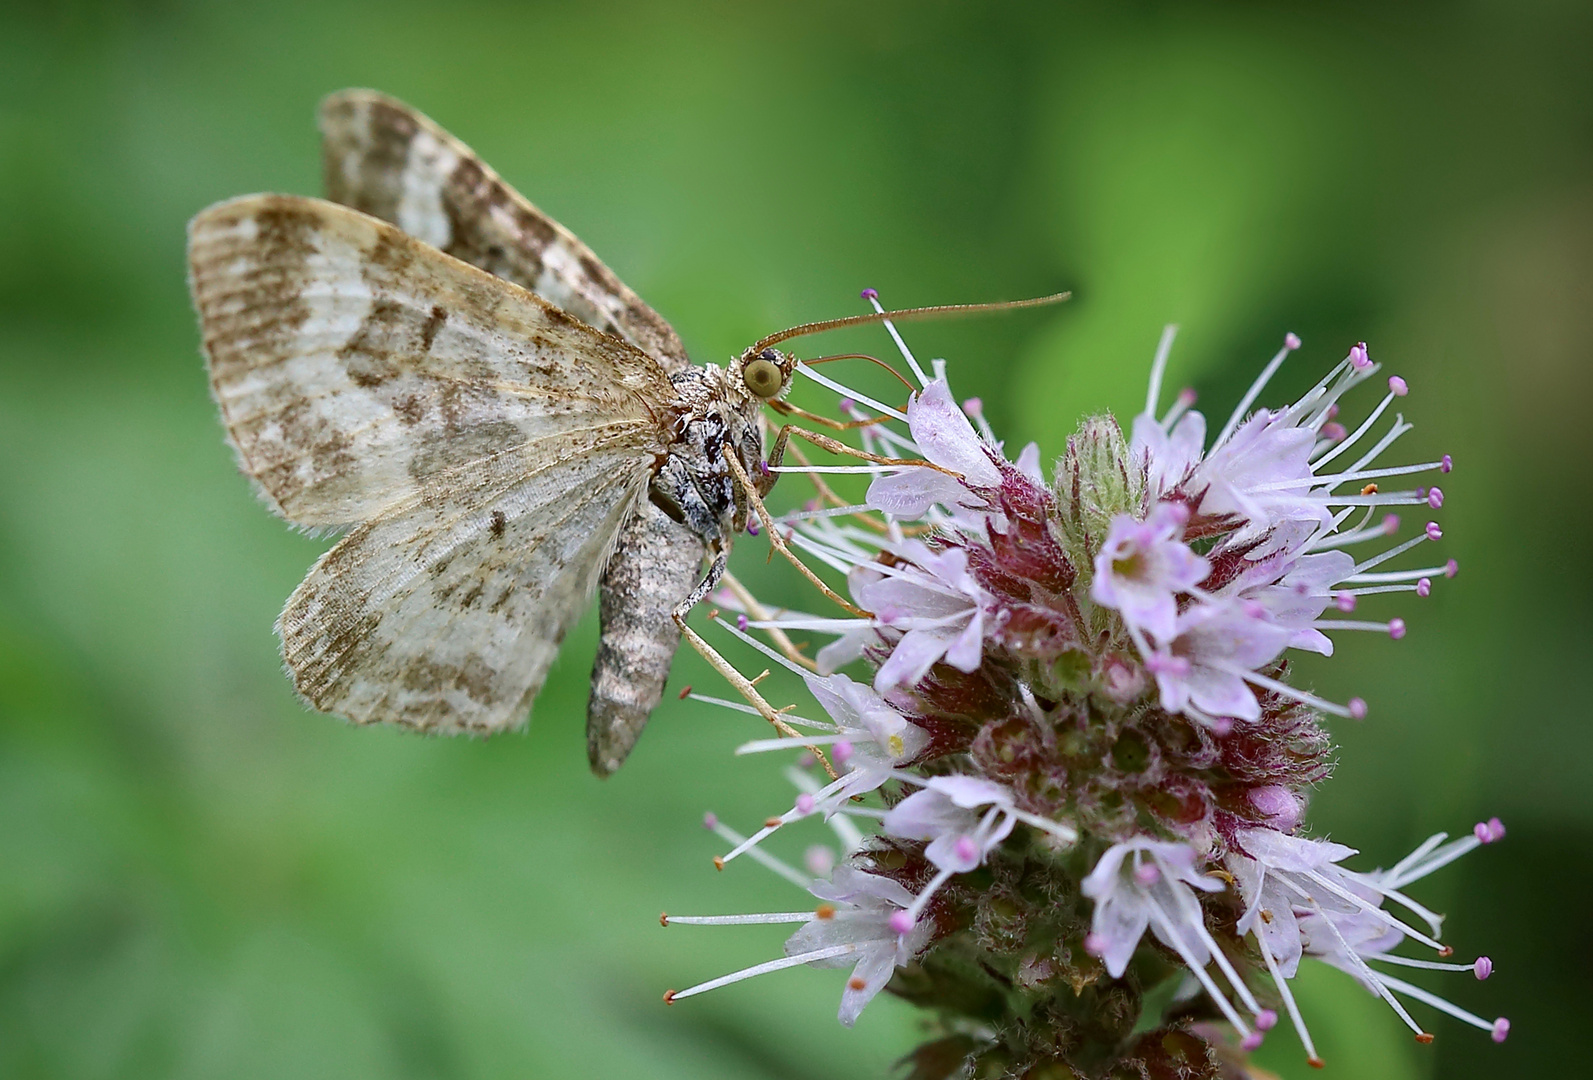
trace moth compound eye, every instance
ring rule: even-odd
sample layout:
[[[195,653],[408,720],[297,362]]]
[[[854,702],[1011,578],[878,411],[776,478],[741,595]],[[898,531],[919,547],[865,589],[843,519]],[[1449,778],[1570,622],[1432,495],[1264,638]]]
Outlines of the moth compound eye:
[[[779,364],[761,355],[746,364],[743,370],[743,378],[746,388],[758,397],[768,399],[778,394],[782,388],[784,380]]]

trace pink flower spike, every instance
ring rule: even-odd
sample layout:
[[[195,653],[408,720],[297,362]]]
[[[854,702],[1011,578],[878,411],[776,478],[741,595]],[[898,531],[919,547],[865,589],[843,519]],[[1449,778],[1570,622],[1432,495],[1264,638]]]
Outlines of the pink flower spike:
[[[708,812],[704,815],[702,824],[705,829],[710,830],[717,828],[718,824],[718,818],[713,812]]]
[[[788,501],[805,512],[752,519],[776,541],[791,536],[824,563],[860,618],[783,611],[768,627],[837,637],[808,664],[789,663],[749,621],[764,608],[715,588],[714,624],[802,680],[815,705],[790,704],[800,737],[753,739],[736,753],[775,752],[791,784],[768,792],[745,837],[709,814],[703,824],[727,844],[716,867],[747,855],[815,898],[771,911],[666,917],[667,925],[789,925],[777,957],[669,994],[680,1000],[769,972],[829,968],[843,987],[838,1019],[846,1027],[900,969],[965,949],[964,935],[944,939],[981,905],[1022,929],[1067,896],[1068,943],[1115,980],[1149,961],[1182,973],[1180,999],[1205,991],[1198,1013],[1225,1047],[1262,1053],[1275,1030],[1296,1038],[1310,1067],[1323,1065],[1292,989],[1314,962],[1340,969],[1388,1004],[1420,1043],[1434,1040],[1415,1015],[1424,1004],[1489,1036],[1511,1026],[1437,997],[1429,982],[1492,978],[1492,959],[1439,941],[1440,912],[1426,908],[1413,884],[1505,834],[1498,819],[1450,820],[1401,859],[1345,868],[1355,849],[1303,835],[1307,795],[1332,765],[1326,727],[1370,719],[1365,698],[1306,689],[1318,670],[1296,671],[1291,650],[1358,659],[1341,630],[1404,639],[1409,626],[1378,599],[1362,613],[1359,596],[1388,593],[1426,597],[1457,564],[1423,544],[1448,529],[1419,511],[1444,512],[1449,458],[1390,452],[1409,425],[1398,413],[1413,388],[1359,342],[1315,376],[1286,379],[1312,388],[1289,403],[1271,382],[1304,347],[1291,331],[1232,409],[1210,426],[1188,390],[1168,407],[1173,326],[1163,328],[1144,398],[1130,425],[1086,417],[1051,470],[1033,443],[1012,460],[968,384],[956,398],[939,359],[928,376],[894,328],[884,326],[915,378],[904,416],[828,381],[831,416],[906,424],[864,432],[874,464],[818,467],[852,474],[883,529],[854,528],[862,507],[826,508],[811,486]],[[1033,936],[992,934],[981,949],[1028,994],[1054,985],[1066,957],[1033,952]],[[1068,1025],[1037,1014],[1036,1042],[1014,1050],[1010,1071],[1075,1064],[1053,1039]],[[1132,1039],[1083,1063],[1102,1074],[1140,1067]],[[827,822],[839,836],[826,845],[773,835],[795,823]],[[884,845],[906,854],[888,870],[871,854]],[[791,845],[795,860],[778,857],[765,845]]]
[[[1454,578],[1458,572],[1458,561],[1454,559],[1449,559],[1446,564],[1444,570],[1446,578]]]
[[[1446,453],[1442,457],[1440,463],[1440,471],[1446,474],[1452,471],[1453,467],[1452,456]]]
[[[864,288],[860,294],[860,298],[871,301],[878,299],[878,292],[872,288]]]
[[[1491,1036],[1494,1042],[1499,1043],[1503,1043],[1507,1038],[1510,1028],[1510,1024],[1509,1020],[1503,1017],[1499,1017],[1494,1022],[1492,1027]]]

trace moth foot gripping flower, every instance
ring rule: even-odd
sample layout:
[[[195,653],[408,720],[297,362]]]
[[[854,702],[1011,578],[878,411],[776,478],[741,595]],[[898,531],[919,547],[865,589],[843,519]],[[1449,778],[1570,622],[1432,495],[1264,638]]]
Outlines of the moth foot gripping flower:
[[[1453,840],[1438,834],[1387,869],[1351,869],[1356,850],[1311,834],[1304,821],[1309,795],[1331,772],[1324,717],[1366,717],[1366,702],[1319,697],[1291,675],[1291,650],[1332,655],[1337,636],[1358,631],[1402,638],[1407,623],[1377,607],[1386,592],[1423,596],[1458,569],[1454,561],[1421,557],[1443,534],[1424,514],[1441,506],[1451,458],[1404,464],[1393,451],[1410,426],[1393,408],[1410,390],[1357,345],[1292,405],[1253,408],[1300,342],[1291,334],[1214,436],[1187,390],[1159,411],[1172,328],[1156,351],[1145,408],[1126,432],[1108,415],[1084,420],[1048,477],[1032,445],[1010,461],[973,401],[958,409],[939,361],[927,375],[887,322],[919,386],[903,412],[849,391],[840,410],[861,432],[864,453],[923,464],[833,466],[873,475],[862,505],[834,497],[777,520],[790,545],[842,577],[861,618],[777,613],[725,594],[720,605],[743,612],[724,629],[801,678],[810,699],[781,712],[799,736],[752,741],[742,751],[801,751],[794,800],[746,838],[710,820],[729,846],[716,865],[752,856],[806,888],[818,903],[779,914],[665,917],[666,924],[800,923],[779,958],[669,994],[670,1001],[799,964],[849,968],[839,1018],[848,1025],[882,988],[934,1012],[943,1034],[906,1058],[913,1077],[1223,1078],[1249,1076],[1245,1058],[1282,1022],[1295,1030],[1311,1065],[1322,1063],[1290,984],[1306,961],[1335,966],[1386,1003],[1423,1043],[1439,1014],[1504,1040],[1509,1021],[1479,1017],[1400,975],[1410,969],[1491,975],[1487,956],[1462,961],[1440,939],[1440,919],[1406,891],[1418,880],[1505,833],[1497,818]],[[838,862],[818,849],[806,875],[764,851],[766,837],[812,817],[829,822],[844,852]],[[815,662],[755,638],[826,635]],[[1406,508],[1421,510],[1417,529],[1401,528]]]

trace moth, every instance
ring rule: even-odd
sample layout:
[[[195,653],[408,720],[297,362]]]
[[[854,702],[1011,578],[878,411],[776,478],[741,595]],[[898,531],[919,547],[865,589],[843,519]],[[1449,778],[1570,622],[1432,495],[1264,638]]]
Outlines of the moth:
[[[303,529],[347,531],[312,567],[276,621],[283,659],[296,691],[310,707],[362,724],[391,723],[427,732],[489,734],[522,724],[566,634],[598,591],[601,629],[587,713],[588,755],[593,772],[606,777],[625,760],[661,696],[688,611],[720,581],[732,541],[775,478],[765,464],[761,409],[786,394],[797,360],[772,345],[813,329],[876,320],[873,314],[806,325],[764,339],[724,366],[693,364],[672,327],[617,278],[582,242],[505,183],[463,144],[409,106],[369,90],[332,94],[320,108],[327,200],[286,195],[249,195],[206,208],[188,226],[189,272],[211,387],[240,466],[275,513]]]

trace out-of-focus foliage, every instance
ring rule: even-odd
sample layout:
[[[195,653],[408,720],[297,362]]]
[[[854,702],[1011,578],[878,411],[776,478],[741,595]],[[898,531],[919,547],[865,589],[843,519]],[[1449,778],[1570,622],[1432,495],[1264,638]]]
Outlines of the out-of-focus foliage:
[[[1045,313],[913,329],[922,354],[949,356],[958,393],[981,395],[999,432],[1056,453],[1080,411],[1133,412],[1162,323],[1183,325],[1171,372],[1220,416],[1289,328],[1307,344],[1278,401],[1359,340],[1411,383],[1416,452],[1453,452],[1444,540],[1464,569],[1427,601],[1405,604],[1405,642],[1347,641],[1349,661],[1307,671],[1331,698],[1367,697],[1371,718],[1334,724],[1342,764],[1312,810],[1313,825],[1386,864],[1427,834],[1499,813],[1511,835],[1426,883],[1460,954],[1492,953],[1499,972],[1487,985],[1446,983],[1460,1002],[1515,1022],[1507,1045],[1435,1017],[1436,1044],[1418,1048],[1383,1007],[1334,971],[1315,972],[1300,990],[1331,1071],[1358,1078],[1550,1076],[1584,1055],[1593,853],[1593,731],[1587,707],[1593,267],[1593,11],[1568,2],[1389,5],[1169,4],[538,4],[154,1],[33,5],[0,18],[0,1076],[37,1077],[878,1077],[917,1037],[912,1009],[882,997],[852,1032],[834,1024],[839,975],[792,971],[665,1010],[660,992],[774,954],[777,933],[659,929],[656,913],[790,907],[789,887],[741,863],[715,876],[702,810],[748,825],[767,811],[776,768],[729,757],[755,729],[670,697],[629,765],[607,784],[586,774],[581,727],[591,625],[571,640],[526,736],[451,743],[350,727],[301,711],[280,674],[270,625],[280,603],[325,543],[291,533],[259,507],[233,466],[208,399],[183,282],[183,222],[205,203],[253,190],[318,191],[315,102],[343,85],[374,85],[423,107],[584,238],[675,324],[698,359],[721,359],[781,325],[856,311],[862,285],[901,305],[1077,291],[1072,305]],[[1307,1074],[1293,1038],[1280,1028],[1263,1059],[1288,1078]],[[757,541],[737,557],[749,576],[764,575]],[[711,677],[689,657],[675,683]]]

